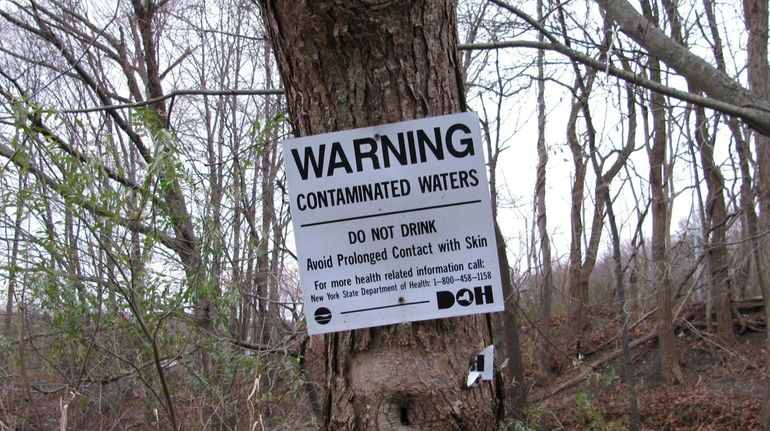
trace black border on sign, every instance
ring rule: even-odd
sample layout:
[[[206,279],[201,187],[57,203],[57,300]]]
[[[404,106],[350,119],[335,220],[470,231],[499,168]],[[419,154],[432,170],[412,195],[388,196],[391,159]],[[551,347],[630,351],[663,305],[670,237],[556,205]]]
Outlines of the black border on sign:
[[[415,208],[404,210],[383,213],[371,214],[353,217],[329,220],[311,223],[302,224],[301,227],[311,227],[321,225],[330,224],[348,221],[392,215],[405,213],[416,212],[435,209],[458,206],[481,203],[483,200],[477,200],[458,202],[446,204]]]

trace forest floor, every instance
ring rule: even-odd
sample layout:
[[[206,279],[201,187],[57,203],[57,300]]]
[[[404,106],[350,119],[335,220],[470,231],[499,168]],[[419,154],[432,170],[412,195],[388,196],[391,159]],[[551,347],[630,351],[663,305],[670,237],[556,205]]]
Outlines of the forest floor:
[[[760,411],[766,383],[764,378],[766,361],[764,312],[759,301],[743,301],[735,305],[741,310],[745,327],[731,346],[721,346],[708,333],[702,307],[692,306],[681,311],[676,321],[676,338],[684,380],[673,387],[665,385],[659,377],[658,348],[654,332],[654,313],[631,312],[629,320],[637,398],[644,430],[760,430]],[[528,392],[528,414],[523,430],[628,430],[630,390],[625,381],[619,338],[620,328],[616,312],[608,307],[593,306],[587,311],[590,321],[579,346],[569,334],[566,318],[552,318],[552,375],[545,375],[534,366],[534,330],[531,322],[522,314],[520,318],[522,352],[525,365],[525,382]],[[63,417],[68,419],[67,429],[169,429],[155,400],[137,381],[122,378],[84,387],[77,397],[64,386],[42,358],[31,352],[27,373],[34,390],[30,394],[33,403],[26,403],[13,358],[8,358],[10,366],[0,374],[0,429],[60,429]],[[266,429],[315,429],[307,397],[298,384],[302,379],[291,378],[296,362],[277,360],[270,391],[257,399],[251,397],[260,380],[254,381],[254,373],[242,370],[229,378],[239,382],[228,397],[232,408],[234,429],[248,429],[261,424]],[[175,394],[183,429],[202,429],[205,399],[182,384],[191,378],[181,367],[174,367],[167,376],[181,388]],[[316,361],[312,381],[322,382],[322,362]],[[38,346],[53,343],[36,340]]]
[[[684,309],[676,323],[677,344],[684,381],[674,386],[665,385],[660,379],[657,342],[654,336],[654,315],[643,319],[636,313],[631,314],[629,323],[640,322],[630,330],[630,341],[648,339],[631,350],[638,403],[643,430],[760,430],[761,401],[765,390],[764,369],[768,353],[765,349],[764,312],[761,307],[743,307],[742,315],[747,325],[731,346],[722,346],[705,331],[704,312],[696,307]],[[620,328],[616,312],[594,306],[587,315],[591,316],[590,327],[582,339],[579,356],[564,319],[554,319],[551,334],[555,345],[551,363],[554,374],[547,376],[537,370],[532,360],[534,343],[532,327],[526,320],[522,322],[522,348],[525,358],[525,381],[528,386],[528,426],[533,429],[600,430],[628,430],[630,406],[629,387],[626,382],[619,338]]]

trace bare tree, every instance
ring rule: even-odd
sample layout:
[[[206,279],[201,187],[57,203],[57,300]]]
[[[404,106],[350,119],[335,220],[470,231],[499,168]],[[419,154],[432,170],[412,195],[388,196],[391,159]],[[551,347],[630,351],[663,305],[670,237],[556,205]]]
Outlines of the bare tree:
[[[0,153],[15,175],[28,175],[34,193],[22,194],[26,210],[18,213],[33,230],[21,237],[31,256],[23,263],[30,279],[20,286],[45,299],[42,313],[52,313],[51,329],[68,335],[51,341],[54,347],[74,354],[45,357],[59,373],[63,388],[94,397],[98,374],[110,383],[129,379],[146,391],[144,406],[168,428],[199,427],[206,423],[234,427],[245,421],[238,405],[250,389],[232,383],[242,378],[247,362],[273,362],[276,349],[292,353],[297,316],[282,312],[281,260],[287,255],[283,241],[287,216],[281,193],[277,141],[283,132],[279,101],[273,100],[269,108],[275,118],[263,119],[263,95],[280,90],[253,90],[263,84],[262,64],[268,50],[250,5],[221,0],[213,12],[182,2],[152,1],[121,2],[108,9],[83,3],[34,1],[10,2],[0,13],[6,42],[0,49],[0,93],[5,101]],[[246,312],[259,296],[254,288],[257,258],[266,294],[259,300],[272,311],[253,317]],[[196,416],[179,415],[180,394],[196,386]],[[268,333],[275,329],[280,336],[261,344],[253,336],[257,316]],[[76,427],[94,405],[79,405],[69,408],[70,424]],[[200,360],[187,376],[167,371],[194,358]],[[246,320],[243,338],[227,324]],[[32,325],[30,338],[45,329]],[[19,133],[20,140],[7,135],[9,130]]]
[[[744,5],[744,13],[749,31],[748,58],[749,83],[751,90],[766,100],[770,100],[770,70],[768,70],[768,50],[767,45],[768,23],[768,2],[759,0],[745,0]],[[760,207],[758,225],[758,232],[767,231],[770,226],[770,133],[761,129],[762,134],[754,134],[755,149],[757,156],[758,197]],[[768,276],[770,267],[770,243],[763,237],[759,251],[760,261],[757,269],[760,274],[760,282],[765,305],[765,318],[770,323],[770,280]],[[762,411],[762,425],[765,430],[770,430],[770,379],[767,385]],[[770,355],[766,365],[766,373],[770,373]],[[767,331],[767,347],[770,348],[770,331]]]
[[[731,283],[729,271],[729,258],[726,245],[727,239],[728,217],[724,194],[724,178],[714,159],[714,149],[716,138],[709,136],[709,127],[705,110],[702,106],[695,106],[695,128],[694,139],[699,149],[704,177],[708,193],[705,216],[701,221],[705,234],[703,239],[706,243],[707,257],[709,272],[710,295],[716,307],[718,337],[723,344],[729,345],[735,340],[735,333],[732,321],[731,292]],[[670,23],[672,38],[681,45],[686,46],[676,5],[671,0],[664,0],[663,4]],[[697,93],[697,89],[690,86],[690,92]]]

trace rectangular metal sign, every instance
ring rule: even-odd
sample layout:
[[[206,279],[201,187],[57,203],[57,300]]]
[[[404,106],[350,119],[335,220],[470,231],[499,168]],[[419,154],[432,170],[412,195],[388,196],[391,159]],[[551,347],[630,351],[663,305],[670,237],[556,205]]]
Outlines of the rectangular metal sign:
[[[284,142],[284,155],[308,333],[317,334],[406,322],[499,311],[504,307],[488,184],[478,118],[475,113],[461,113],[292,139]]]

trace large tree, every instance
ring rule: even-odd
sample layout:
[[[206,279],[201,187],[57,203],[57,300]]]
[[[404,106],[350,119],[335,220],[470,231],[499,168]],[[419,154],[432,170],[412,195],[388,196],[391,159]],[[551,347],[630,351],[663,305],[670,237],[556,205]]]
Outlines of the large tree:
[[[303,136],[351,128],[457,112],[465,110],[463,82],[457,47],[455,2],[449,1],[393,1],[373,0],[356,2],[316,1],[290,2],[259,0],[285,88],[290,121],[295,135]],[[491,339],[489,316],[475,316],[396,325],[326,335],[326,392],[323,427],[333,429],[495,429],[499,412],[495,384],[484,383],[469,389],[464,384],[469,362]]]

